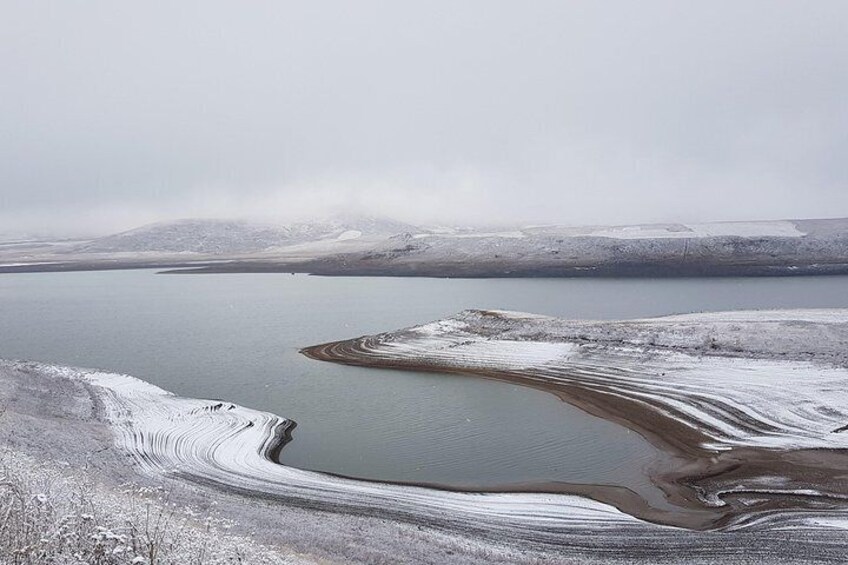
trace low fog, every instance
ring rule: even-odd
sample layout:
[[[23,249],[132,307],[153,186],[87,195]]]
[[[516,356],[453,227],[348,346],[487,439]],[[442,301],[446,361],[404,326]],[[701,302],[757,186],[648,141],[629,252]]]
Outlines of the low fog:
[[[652,2],[372,2],[64,2],[4,0],[0,36],[0,233],[94,234],[130,228],[151,221],[189,217],[227,217],[279,221],[344,212],[383,215],[414,222],[604,224],[848,216],[848,4],[842,1]]]

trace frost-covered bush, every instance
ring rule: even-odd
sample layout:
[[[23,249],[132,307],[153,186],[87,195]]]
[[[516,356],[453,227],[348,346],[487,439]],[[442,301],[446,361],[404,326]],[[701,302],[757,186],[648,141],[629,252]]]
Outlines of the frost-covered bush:
[[[101,488],[56,472],[37,468],[23,457],[0,454],[0,564],[121,565],[224,564],[239,563],[252,564],[289,563],[289,559],[246,538],[228,533],[229,524],[210,515],[201,515],[186,508],[180,508],[169,501],[168,493],[159,490],[133,486],[116,491]]]

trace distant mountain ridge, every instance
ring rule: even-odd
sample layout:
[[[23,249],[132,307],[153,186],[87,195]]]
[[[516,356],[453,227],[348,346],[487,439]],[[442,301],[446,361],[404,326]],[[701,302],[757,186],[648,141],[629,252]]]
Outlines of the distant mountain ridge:
[[[344,216],[322,220],[276,225],[234,220],[183,220],[159,223],[88,241],[22,242],[0,246],[0,272],[40,270],[90,270],[149,267],[191,268],[205,272],[296,272],[330,275],[367,276],[500,277],[737,276],[848,274],[848,219],[652,224],[624,226],[510,226],[470,227],[420,226],[388,219],[363,216]]]
[[[833,235],[848,232],[848,219],[816,220],[791,220],[684,224],[678,223],[611,226],[568,226],[554,225],[490,228],[420,226],[385,218],[350,215],[314,221],[275,225],[239,220],[217,219],[189,219],[155,223],[124,232],[95,239],[73,247],[67,251],[77,253],[188,253],[222,255],[255,253],[310,242],[346,241],[362,237],[390,242],[401,238],[417,241],[427,248],[433,245],[460,246],[469,251],[486,241],[497,247],[506,240],[525,240],[523,244],[553,238],[558,242],[591,239],[636,241],[643,240],[733,238],[751,239],[765,237],[786,238],[828,234]],[[384,246],[376,245],[375,250]]]
[[[278,225],[252,222],[245,220],[207,219],[188,219],[150,224],[124,232],[99,238],[75,247],[69,251],[81,253],[153,253],[239,254],[259,252],[305,242],[330,239],[355,239],[365,235],[382,235],[387,237],[404,231],[417,230],[415,226],[392,220],[370,217],[341,216],[319,221],[291,223],[287,225]]]

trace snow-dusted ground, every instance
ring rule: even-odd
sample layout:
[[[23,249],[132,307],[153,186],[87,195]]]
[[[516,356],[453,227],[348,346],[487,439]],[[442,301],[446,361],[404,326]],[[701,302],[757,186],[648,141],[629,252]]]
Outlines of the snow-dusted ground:
[[[659,224],[608,226],[588,226],[572,227],[552,225],[542,226],[527,226],[516,229],[500,231],[481,231],[468,228],[461,230],[444,229],[415,234],[413,238],[441,237],[451,239],[486,238],[521,238],[541,234],[564,237],[600,237],[614,239],[649,239],[727,237],[800,237],[806,235],[792,221],[778,221],[722,222],[683,224]]]
[[[667,224],[605,227],[591,228],[576,228],[568,233],[572,236],[591,236],[618,239],[680,238],[698,238],[728,236],[751,237],[800,237],[806,234],[797,229],[796,225],[789,221],[763,221],[759,222],[723,222],[692,224]]]
[[[117,488],[105,487],[83,469],[74,469],[66,462],[47,461],[0,447],[0,514],[3,518],[0,534],[0,563],[83,565],[179,565],[183,564],[224,565],[247,563],[258,565],[305,565],[319,562],[304,555],[260,544],[249,536],[232,533],[232,522],[218,518],[214,507],[203,512],[177,504],[166,489],[127,484]]]

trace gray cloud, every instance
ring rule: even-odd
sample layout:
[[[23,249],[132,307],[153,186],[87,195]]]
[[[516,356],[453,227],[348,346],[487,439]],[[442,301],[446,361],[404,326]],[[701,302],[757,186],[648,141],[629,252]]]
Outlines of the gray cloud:
[[[681,220],[848,216],[848,34],[848,5],[843,2],[581,2],[266,2],[5,2],[0,29],[0,226],[33,231],[113,230],[156,219],[192,216],[247,216],[282,218],[354,209],[422,221],[468,222],[499,221],[610,223]]]

